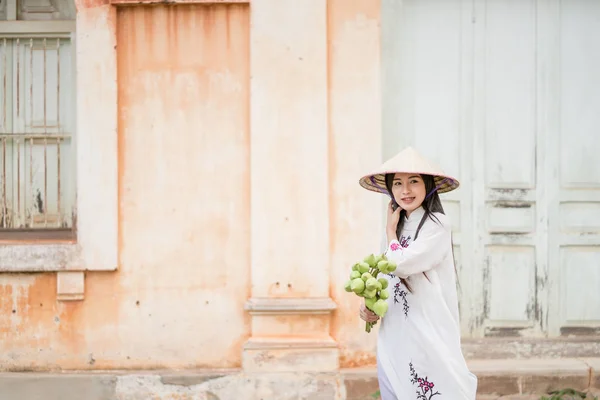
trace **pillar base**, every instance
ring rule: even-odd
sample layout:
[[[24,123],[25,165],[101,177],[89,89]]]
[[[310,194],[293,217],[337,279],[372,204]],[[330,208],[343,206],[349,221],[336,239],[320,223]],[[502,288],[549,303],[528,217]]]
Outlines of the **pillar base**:
[[[330,372],[339,370],[339,349],[335,340],[329,336],[330,324],[330,314],[336,307],[335,301],[328,297],[318,298],[253,298],[248,301],[245,308],[249,311],[252,318],[252,335],[243,348],[242,365],[245,372]]]
[[[339,370],[339,349],[337,343],[332,338],[318,339],[290,338],[251,338],[244,346],[242,361],[242,365],[245,372],[330,372]]]

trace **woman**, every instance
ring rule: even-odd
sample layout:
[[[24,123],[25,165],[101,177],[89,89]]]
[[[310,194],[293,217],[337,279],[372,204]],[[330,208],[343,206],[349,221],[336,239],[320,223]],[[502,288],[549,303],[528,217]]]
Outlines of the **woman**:
[[[391,199],[388,207],[384,250],[387,257],[397,264],[396,270],[386,276],[390,289],[389,308],[380,324],[377,349],[377,369],[382,400],[442,400],[476,400],[477,378],[469,370],[462,354],[456,285],[456,272],[453,255],[450,222],[444,213],[439,194],[456,189],[459,185],[457,180],[445,174],[413,149],[409,147],[382,165],[379,169],[360,179],[361,186],[369,190],[390,195]],[[360,317],[367,322],[374,322],[379,318],[362,304],[360,310]]]

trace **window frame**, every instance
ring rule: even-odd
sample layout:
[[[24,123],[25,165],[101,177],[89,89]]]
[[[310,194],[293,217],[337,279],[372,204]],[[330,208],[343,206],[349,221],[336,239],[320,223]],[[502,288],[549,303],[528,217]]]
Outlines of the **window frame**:
[[[10,20],[5,21],[0,21],[0,39],[5,38],[9,39],[52,36],[69,38],[73,47],[73,68],[76,64],[74,38],[76,31],[76,20],[70,20],[38,21],[24,20],[20,21]],[[75,242],[77,239],[76,215],[74,215],[71,228],[61,228],[57,227],[49,228],[26,228],[0,229],[0,242],[46,241],[69,242]],[[75,154],[75,134],[71,140],[71,148],[72,154]],[[7,8],[12,9],[17,9],[10,4],[12,3],[16,4],[16,0],[8,0]],[[8,15],[7,18],[17,17],[15,15]],[[75,179],[71,183],[76,186]]]
[[[0,272],[103,271],[116,271],[118,264],[118,148],[117,125],[117,71],[116,48],[116,8],[111,5],[78,10],[75,20],[63,21],[16,21],[16,0],[7,0],[7,21],[0,21],[0,35],[23,34],[71,33],[75,68],[75,133],[72,140],[76,167],[75,190],[76,196],[73,229],[67,229],[69,236],[65,237],[58,233],[41,235],[42,230],[29,230],[25,232],[4,231],[0,236]]]

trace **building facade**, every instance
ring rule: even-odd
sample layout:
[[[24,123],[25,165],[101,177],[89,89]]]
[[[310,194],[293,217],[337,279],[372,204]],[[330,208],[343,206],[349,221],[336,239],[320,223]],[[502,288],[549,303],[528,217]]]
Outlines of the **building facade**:
[[[598,122],[600,49],[595,45],[600,5],[586,1],[542,1],[246,0],[218,1],[86,0],[4,1],[0,25],[3,85],[3,198],[0,255],[1,347],[0,364],[4,370],[74,370],[179,368],[238,369],[245,372],[329,372],[374,365],[376,334],[366,334],[357,313],[359,301],[342,290],[351,263],[379,249],[385,199],[360,189],[357,178],[407,145],[413,145],[460,179],[462,188],[442,198],[453,223],[465,353],[469,359],[599,355],[600,313],[600,183]]]

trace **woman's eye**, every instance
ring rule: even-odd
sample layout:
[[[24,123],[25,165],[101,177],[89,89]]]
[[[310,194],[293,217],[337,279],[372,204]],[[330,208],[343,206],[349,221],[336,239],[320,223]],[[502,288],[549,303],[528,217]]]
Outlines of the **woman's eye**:
[[[410,182],[411,184],[415,184],[419,181],[415,180],[411,180]]]

